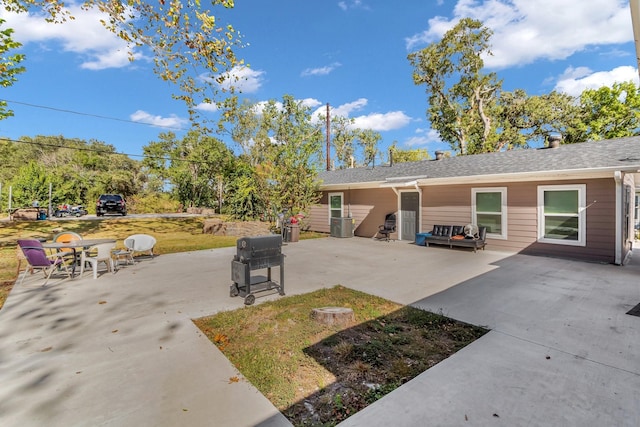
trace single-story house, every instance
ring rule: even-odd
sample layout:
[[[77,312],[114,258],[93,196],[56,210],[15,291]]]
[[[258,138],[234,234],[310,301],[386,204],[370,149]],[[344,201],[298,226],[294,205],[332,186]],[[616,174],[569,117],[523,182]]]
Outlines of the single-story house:
[[[449,157],[438,155],[432,160],[326,171],[320,173],[322,197],[319,203],[310,210],[308,223],[311,230],[330,233],[331,217],[352,218],[355,236],[374,237],[389,213],[397,214],[397,230],[393,238],[413,242],[417,233],[430,231],[435,224],[465,225],[470,224],[487,227],[487,246],[492,249],[514,251],[528,254],[557,256],[589,261],[623,264],[630,253],[634,236],[634,197],[640,184],[640,136],[617,139],[551,146],[537,149],[520,149],[501,152]]]

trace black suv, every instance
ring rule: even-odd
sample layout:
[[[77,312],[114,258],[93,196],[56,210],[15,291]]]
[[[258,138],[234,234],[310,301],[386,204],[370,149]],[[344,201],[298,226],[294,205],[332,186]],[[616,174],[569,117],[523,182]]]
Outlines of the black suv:
[[[125,217],[126,213],[126,206],[124,198],[118,194],[102,194],[96,203],[96,214],[98,217],[107,214],[120,214]]]

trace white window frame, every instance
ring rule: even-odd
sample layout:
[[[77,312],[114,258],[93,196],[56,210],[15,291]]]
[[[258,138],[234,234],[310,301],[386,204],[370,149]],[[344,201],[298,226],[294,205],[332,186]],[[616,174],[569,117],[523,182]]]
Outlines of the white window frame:
[[[331,220],[332,216],[331,215],[332,211],[336,210],[338,209],[332,209],[331,204],[331,200],[332,196],[339,196],[340,198],[340,217],[344,217],[344,193],[342,192],[331,192],[333,193],[328,193],[328,224],[331,225]]]
[[[574,184],[570,185],[552,185],[538,186],[538,242],[544,243],[573,246],[586,246],[586,184]],[[578,212],[575,214],[578,219],[578,240],[551,239],[544,237],[545,231],[544,195],[548,191],[578,191]]]
[[[479,226],[477,219],[477,215],[482,213],[495,214],[495,212],[478,212],[476,204],[476,194],[481,193],[501,193],[501,234],[487,232],[487,237],[495,239],[507,240],[507,187],[486,187],[482,188],[472,188],[472,199],[471,203],[472,207],[472,223]]]

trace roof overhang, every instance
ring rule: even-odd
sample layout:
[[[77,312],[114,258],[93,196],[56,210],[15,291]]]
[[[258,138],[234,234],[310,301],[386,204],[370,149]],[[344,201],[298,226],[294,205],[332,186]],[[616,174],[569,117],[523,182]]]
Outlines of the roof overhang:
[[[409,181],[402,181],[386,182],[380,185],[380,187],[385,188],[393,188],[410,187],[414,187],[418,184],[418,180],[411,180]]]
[[[636,165],[624,168],[616,167],[554,171],[514,173],[466,176],[435,178],[426,178],[408,177],[403,181],[398,178],[381,181],[320,185],[320,190],[327,191],[350,190],[356,189],[396,188],[422,186],[480,184],[558,180],[596,179],[607,178],[614,178],[616,172],[620,172],[636,174],[640,173],[640,166]]]

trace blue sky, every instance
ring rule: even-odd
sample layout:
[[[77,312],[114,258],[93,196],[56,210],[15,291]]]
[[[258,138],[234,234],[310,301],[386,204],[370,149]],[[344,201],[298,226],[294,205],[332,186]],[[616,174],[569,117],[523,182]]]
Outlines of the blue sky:
[[[616,0],[405,0],[398,2],[379,0],[310,1],[288,0],[237,0],[235,8],[223,14],[242,34],[246,47],[236,53],[251,67],[240,70],[242,95],[256,103],[290,94],[323,114],[328,102],[334,115],[354,118],[358,127],[376,130],[382,135],[381,151],[396,141],[401,148],[449,149],[430,128],[425,113],[428,107],[424,88],[413,84],[407,55],[437,40],[462,17],[478,18],[494,31],[492,46],[494,55],[485,61],[488,70],[497,71],[505,90],[525,89],[531,96],[557,90],[577,96],[586,87],[595,88],[618,81],[638,80],[629,2]],[[175,89],[153,75],[152,65],[143,54],[130,64],[123,43],[100,27],[98,12],[80,12],[73,5],[75,20],[63,25],[46,24],[35,15],[0,14],[15,31],[14,38],[23,43],[27,70],[13,87],[2,89],[2,99],[8,100],[16,115],[0,122],[0,137],[16,139],[22,136],[51,135],[102,141],[114,145],[118,151],[139,156],[143,146],[157,139],[159,132],[172,131],[181,136],[188,127],[188,116],[183,104],[170,98]]]

